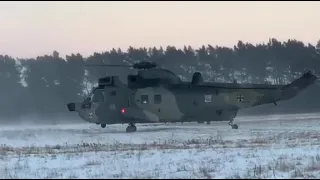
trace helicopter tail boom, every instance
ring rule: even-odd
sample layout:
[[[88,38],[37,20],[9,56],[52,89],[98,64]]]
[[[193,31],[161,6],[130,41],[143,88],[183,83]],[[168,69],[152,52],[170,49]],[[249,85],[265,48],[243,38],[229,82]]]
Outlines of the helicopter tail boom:
[[[286,85],[282,88],[283,92],[280,100],[287,100],[292,98],[302,91],[303,90],[309,86],[315,83],[315,82],[318,78],[318,77],[314,75],[310,72],[308,72],[304,74],[299,78],[295,80],[291,83]]]

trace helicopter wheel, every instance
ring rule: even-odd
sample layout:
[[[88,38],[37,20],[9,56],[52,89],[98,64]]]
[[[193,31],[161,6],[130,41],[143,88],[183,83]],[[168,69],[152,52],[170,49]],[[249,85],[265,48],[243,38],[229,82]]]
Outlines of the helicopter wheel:
[[[137,130],[136,126],[132,123],[131,122],[127,128],[126,127],[126,132],[129,132],[127,133],[131,132],[135,132]]]
[[[106,124],[101,124],[101,128],[105,128],[106,126]]]
[[[236,124],[234,124],[230,127],[232,127],[232,129],[238,129],[238,125]]]
[[[238,125],[237,124],[233,124],[234,119],[232,119],[232,121],[231,119],[229,123],[228,123],[232,128],[233,129],[238,129]]]

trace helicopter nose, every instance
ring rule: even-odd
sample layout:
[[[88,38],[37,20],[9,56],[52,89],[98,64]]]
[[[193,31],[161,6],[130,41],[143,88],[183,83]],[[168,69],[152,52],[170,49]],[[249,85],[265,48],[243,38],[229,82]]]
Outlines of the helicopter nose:
[[[73,111],[75,111],[75,103],[69,103],[67,104],[68,110],[72,112]]]

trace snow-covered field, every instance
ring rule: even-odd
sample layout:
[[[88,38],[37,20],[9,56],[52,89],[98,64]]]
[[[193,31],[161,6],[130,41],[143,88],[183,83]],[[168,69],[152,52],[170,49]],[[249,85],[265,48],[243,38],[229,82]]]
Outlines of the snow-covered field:
[[[213,122],[209,125],[193,123],[157,124],[137,124],[138,131],[134,133],[125,133],[126,125],[114,125],[108,126],[104,129],[97,125],[93,124],[59,125],[36,125],[2,126],[0,130],[0,178],[320,178],[320,114],[296,114],[294,115],[286,115],[238,117],[235,122],[239,125],[239,130],[233,130],[224,122]]]

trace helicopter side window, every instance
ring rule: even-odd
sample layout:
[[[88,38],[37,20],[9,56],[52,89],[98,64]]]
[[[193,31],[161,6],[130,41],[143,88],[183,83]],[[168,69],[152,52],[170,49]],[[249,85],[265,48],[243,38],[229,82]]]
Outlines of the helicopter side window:
[[[161,104],[161,99],[162,101],[161,95],[154,95],[154,104]]]
[[[96,91],[94,94],[93,98],[93,102],[104,102],[104,93],[101,91]]]
[[[141,95],[141,103],[144,104],[148,104],[149,103],[148,99],[148,95]]]

